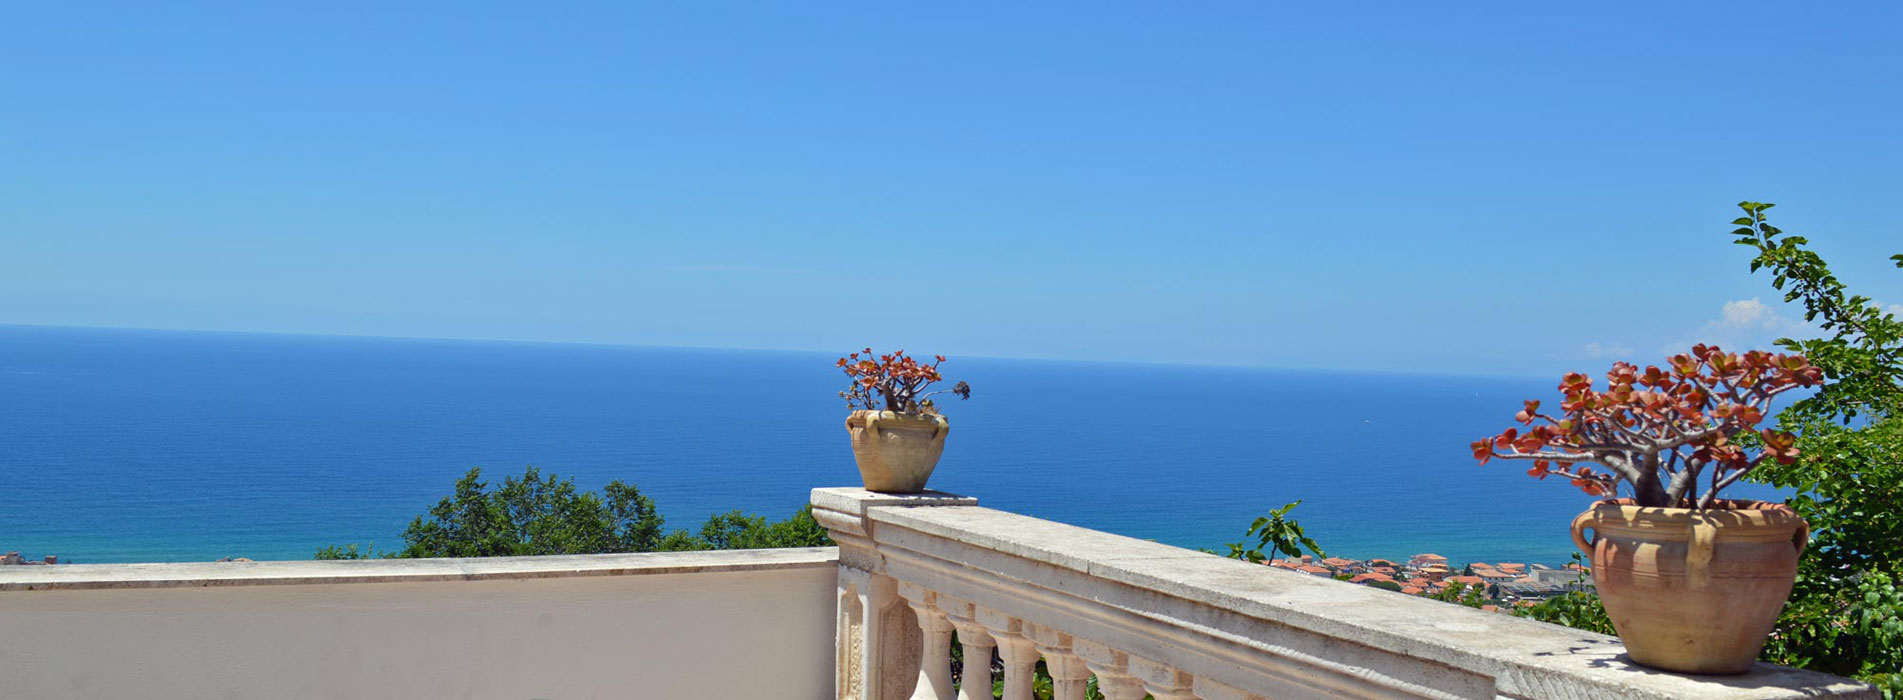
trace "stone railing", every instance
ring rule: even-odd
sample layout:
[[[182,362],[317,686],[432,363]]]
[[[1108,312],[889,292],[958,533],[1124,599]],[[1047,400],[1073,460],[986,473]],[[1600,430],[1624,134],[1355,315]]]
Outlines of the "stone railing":
[[[839,700],[951,700],[955,694],[950,654],[955,636],[965,655],[963,700],[990,698],[993,649],[1001,661],[1006,700],[1030,700],[1034,665],[1045,662],[1057,700],[1082,700],[1090,677],[1108,700],[1335,698],[1629,699],[1674,698],[1876,698],[1873,688],[1843,678],[1763,664],[1740,676],[1688,676],[1655,671],[1628,663],[1616,638],[1221,558],[1216,556],[979,507],[974,499],[943,493],[895,495],[842,488],[814,490],[815,515],[839,543],[836,672]]]
[[[834,550],[806,549],[450,559],[28,566],[0,568],[0,698],[29,700],[196,700],[206,698],[310,699],[359,698],[518,700],[539,698],[821,698],[831,694]]]

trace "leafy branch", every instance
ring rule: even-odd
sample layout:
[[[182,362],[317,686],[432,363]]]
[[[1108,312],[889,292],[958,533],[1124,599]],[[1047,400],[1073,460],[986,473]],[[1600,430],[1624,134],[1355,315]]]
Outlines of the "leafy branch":
[[[1253,548],[1245,548],[1244,543],[1230,543],[1228,557],[1258,563],[1272,562],[1278,554],[1299,558],[1304,547],[1318,558],[1326,556],[1315,542],[1306,535],[1301,525],[1296,521],[1287,517],[1288,512],[1303,502],[1298,500],[1273,510],[1266,516],[1256,518],[1244,537],[1255,537],[1259,540]]]

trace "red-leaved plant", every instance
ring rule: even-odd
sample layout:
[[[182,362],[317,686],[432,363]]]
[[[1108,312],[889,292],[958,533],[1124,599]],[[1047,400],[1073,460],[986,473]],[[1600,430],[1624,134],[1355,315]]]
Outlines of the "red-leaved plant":
[[[847,399],[849,409],[884,410],[907,414],[927,414],[937,412],[929,396],[950,392],[964,400],[969,398],[970,386],[962,380],[946,390],[926,392],[930,385],[942,380],[937,366],[947,359],[939,354],[931,364],[921,363],[899,350],[889,354],[875,356],[870,347],[840,359],[836,363],[851,380],[848,390],[839,392],[840,397]]]
[[[1581,373],[1566,373],[1558,388],[1564,394],[1559,418],[1540,412],[1540,401],[1528,401],[1515,418],[1530,430],[1510,429],[1471,444],[1474,456],[1482,464],[1494,458],[1533,461],[1528,474],[1541,479],[1559,473],[1590,495],[1614,496],[1620,483],[1627,485],[1636,506],[1712,508],[1719,492],[1768,458],[1789,465],[1798,455],[1793,434],[1760,427],[1772,398],[1791,389],[1819,385],[1823,374],[1803,356],[1750,351],[1739,355],[1701,344],[1689,353],[1671,357],[1668,369],[1619,362],[1607,373],[1608,389],[1595,392],[1592,379]],[[1756,431],[1756,447],[1746,447],[1735,438],[1747,431]],[[1592,470],[1586,463],[1600,465],[1605,471]],[[1701,494],[1700,479],[1708,485]]]

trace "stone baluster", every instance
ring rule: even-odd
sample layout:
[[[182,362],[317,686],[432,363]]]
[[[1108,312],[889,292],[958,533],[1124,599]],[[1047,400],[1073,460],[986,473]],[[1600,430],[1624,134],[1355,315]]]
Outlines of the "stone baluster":
[[[917,616],[922,635],[918,681],[911,700],[954,700],[954,690],[951,679],[950,661],[952,625],[947,615],[936,607],[936,594],[915,584],[899,582],[898,591]]]
[[[1053,681],[1053,700],[1086,700],[1087,684],[1091,673],[1083,659],[1072,652],[1072,636],[1047,627],[1025,624],[1027,635],[1034,641],[1045,662]]]
[[[987,608],[976,607],[977,618],[987,629],[995,644],[1004,666],[1003,679],[1003,700],[1034,700],[1033,687],[1036,662],[1040,659],[1034,642],[1024,634],[1022,621]]]
[[[1132,656],[1127,659],[1130,674],[1140,679],[1144,687],[1155,700],[1197,700],[1198,697],[1194,691],[1194,679],[1190,674],[1160,663]]]
[[[946,613],[957,634],[964,658],[960,700],[992,700],[993,677],[991,664],[995,643],[986,628],[976,620],[975,607],[972,603],[940,594],[937,599],[938,607]]]
[[[1147,694],[1140,679],[1128,673],[1128,655],[1110,648],[1106,645],[1076,638],[1072,645],[1072,651],[1082,658],[1087,667],[1098,679],[1098,690],[1109,700],[1142,700]]]

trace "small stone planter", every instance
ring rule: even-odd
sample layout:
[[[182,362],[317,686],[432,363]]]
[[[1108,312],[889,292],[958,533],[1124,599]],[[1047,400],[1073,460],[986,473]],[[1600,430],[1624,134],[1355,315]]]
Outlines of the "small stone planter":
[[[1633,661],[1646,666],[1685,673],[1736,674],[1750,670],[1793,587],[1797,561],[1808,540],[1808,524],[1786,505],[1751,501],[1721,501],[1713,509],[1638,507],[1629,499],[1601,501],[1572,522],[1573,542],[1590,557],[1596,589]],[[1586,540],[1583,530],[1594,530],[1594,540]]]
[[[924,491],[927,482],[941,456],[949,427],[945,417],[937,414],[902,414],[897,412],[860,410],[852,413],[846,422],[856,462],[867,490],[894,493],[914,493]]]

